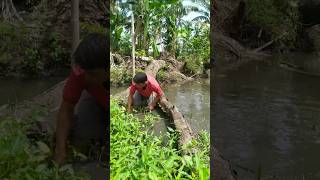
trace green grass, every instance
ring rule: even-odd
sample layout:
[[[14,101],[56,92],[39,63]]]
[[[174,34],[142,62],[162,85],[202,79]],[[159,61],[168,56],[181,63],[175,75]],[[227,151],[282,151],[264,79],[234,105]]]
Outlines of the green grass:
[[[193,179],[209,179],[209,140],[208,133],[201,133],[198,139],[192,142],[188,148],[196,146],[201,150],[197,154],[181,156],[181,151],[175,146],[179,135],[170,128],[169,131],[166,135],[169,140],[164,145],[163,140],[163,136],[158,137],[141,129],[148,129],[152,124],[157,118],[153,115],[147,115],[143,121],[132,114],[126,113],[124,107],[120,106],[116,100],[112,99],[110,108],[111,112],[110,116],[111,120],[110,134],[111,138],[110,147],[110,175],[111,179]]]

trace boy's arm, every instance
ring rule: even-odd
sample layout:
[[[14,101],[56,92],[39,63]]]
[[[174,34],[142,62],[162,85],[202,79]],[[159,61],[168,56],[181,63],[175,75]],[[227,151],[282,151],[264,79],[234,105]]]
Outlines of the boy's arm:
[[[136,90],[135,86],[132,84],[134,83],[132,83],[129,90],[128,103],[128,109],[127,110],[128,112],[132,112],[133,106],[132,108],[133,102],[133,96]]]
[[[84,88],[84,83],[83,76],[78,76],[72,71],[68,78],[68,79],[63,90],[63,101],[60,107],[57,118],[56,135],[56,140],[55,155],[54,159],[59,163],[64,163],[66,155],[67,149],[67,144],[69,132],[73,118],[73,117],[75,106],[79,100],[82,92]]]
[[[154,99],[153,102],[150,103],[149,108],[151,110],[153,110],[156,105],[159,101],[163,95],[164,94],[160,86],[155,86],[154,89],[154,93],[155,91],[157,95]]]
[[[58,113],[57,121],[56,134],[56,139],[55,156],[54,158],[57,163],[61,164],[65,162],[66,155],[67,151],[67,144],[69,132],[71,126],[73,113],[74,113],[74,105],[71,104],[65,101],[63,101],[61,105],[60,109]]]
[[[154,99],[153,102],[150,103],[149,108],[151,110],[153,110],[156,105],[159,101],[161,97],[162,96],[157,95]]]
[[[130,92],[129,94],[128,99],[128,110],[127,108],[128,112],[132,112],[133,96]]]

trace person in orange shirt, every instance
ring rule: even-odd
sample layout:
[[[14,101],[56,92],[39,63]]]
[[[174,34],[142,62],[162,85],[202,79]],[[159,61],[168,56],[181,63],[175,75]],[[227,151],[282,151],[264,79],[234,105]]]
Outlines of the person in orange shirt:
[[[73,55],[75,64],[72,68],[63,90],[63,100],[60,107],[57,118],[56,133],[55,161],[61,164],[66,161],[68,138],[73,137],[76,139],[85,139],[104,140],[109,137],[107,131],[107,116],[109,112],[109,91],[109,54],[107,50],[108,48],[108,37],[100,34],[95,33],[89,35],[82,40]]]
[[[132,112],[133,106],[148,106],[149,110],[153,110],[156,106],[160,99],[164,94],[159,84],[154,77],[145,73],[142,72],[138,72],[134,77],[131,84],[130,88],[130,92],[128,98],[128,112]]]

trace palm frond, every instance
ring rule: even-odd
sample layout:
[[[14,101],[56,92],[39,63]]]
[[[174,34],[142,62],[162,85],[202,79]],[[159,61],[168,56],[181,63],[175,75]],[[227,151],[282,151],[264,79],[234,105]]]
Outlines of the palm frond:
[[[209,18],[206,16],[198,16],[194,18],[193,17],[192,21],[199,21],[210,22],[210,18]]]

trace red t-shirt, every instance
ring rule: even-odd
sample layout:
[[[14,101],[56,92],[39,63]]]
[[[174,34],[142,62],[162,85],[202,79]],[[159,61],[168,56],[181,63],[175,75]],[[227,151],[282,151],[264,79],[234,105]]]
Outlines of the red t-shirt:
[[[85,75],[85,71],[79,67],[77,66],[72,69],[72,70],[70,74],[64,87],[63,94],[63,99],[68,102],[74,105],[76,105],[78,102],[80,98],[82,91],[85,90],[91,95],[96,98],[97,101],[103,106],[106,111],[107,109],[107,105],[109,100],[108,97],[108,91],[102,86],[91,86],[89,87],[85,85],[85,78],[84,80]]]
[[[147,79],[146,88],[144,89],[140,88],[136,86],[135,86],[134,82],[131,83],[130,90],[130,94],[132,95],[134,94],[136,90],[143,96],[145,97],[149,97],[152,93],[153,92],[157,93],[157,97],[161,97],[163,94],[163,92],[160,86],[154,77],[147,75]]]

